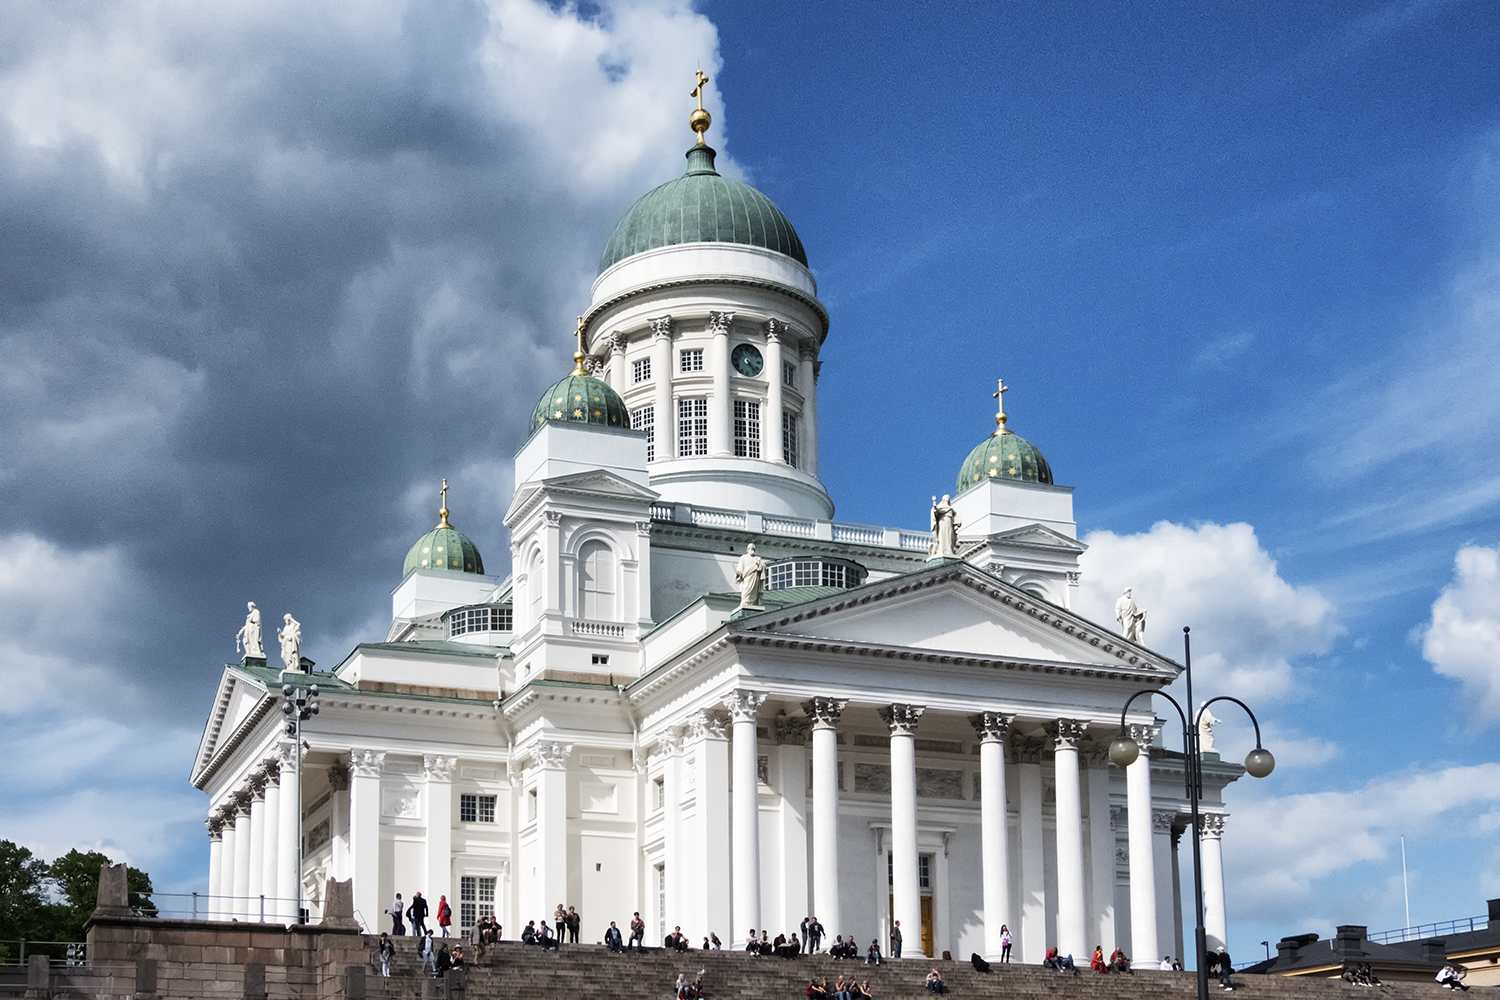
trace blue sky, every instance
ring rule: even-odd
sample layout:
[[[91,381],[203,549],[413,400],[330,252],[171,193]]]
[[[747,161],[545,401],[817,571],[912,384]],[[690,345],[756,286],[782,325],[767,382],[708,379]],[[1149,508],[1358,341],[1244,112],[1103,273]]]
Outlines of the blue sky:
[[[0,32],[0,598],[1,749],[37,765],[0,776],[0,834],[54,855],[76,844],[127,855],[175,888],[203,881],[202,798],[185,785],[189,760],[244,600],[297,613],[320,663],[384,632],[388,595],[408,543],[430,525],[432,482],[450,478],[455,519],[502,571],[509,463],[535,396],[562,367],[604,237],[634,197],[680,171],[692,69],[706,67],[721,163],[766,191],[797,225],[833,319],[820,386],[821,469],[843,520],[915,526],[992,423],[994,378],[1006,378],[1011,427],[1044,450],[1091,544],[1078,606],[1100,617],[1126,582],[1151,612],[1151,643],[1175,654],[1181,625],[1193,625],[1201,689],[1239,694],[1254,706],[1283,765],[1267,781],[1234,788],[1227,839],[1232,951],[1248,959],[1265,939],[1340,923],[1403,924],[1398,837],[1407,836],[1414,922],[1473,915],[1500,892],[1500,786],[1493,749],[1500,712],[1500,433],[1500,74],[1493,63],[1500,14],[1483,2],[1316,5],[778,4],[639,2],[577,8],[514,0],[410,6],[392,0],[315,11],[270,3],[208,15],[192,6],[29,5]],[[1228,756],[1250,748],[1232,718],[1219,737]]]

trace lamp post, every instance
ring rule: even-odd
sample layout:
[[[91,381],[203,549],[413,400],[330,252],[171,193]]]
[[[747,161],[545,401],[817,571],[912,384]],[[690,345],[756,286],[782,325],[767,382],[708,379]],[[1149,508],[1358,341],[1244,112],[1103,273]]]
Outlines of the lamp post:
[[[1245,710],[1255,727],[1256,747],[1245,759],[1245,768],[1253,777],[1262,778],[1272,773],[1275,763],[1273,755],[1262,747],[1258,721],[1247,705],[1232,696],[1219,696],[1205,701],[1189,725],[1187,715],[1177,701],[1165,692],[1146,689],[1131,695],[1122,710],[1120,736],[1110,744],[1109,755],[1112,762],[1123,768],[1135,762],[1140,754],[1140,747],[1127,734],[1126,717],[1130,707],[1137,697],[1159,694],[1171,703],[1182,721],[1184,748],[1184,778],[1194,833],[1192,848],[1194,878],[1196,970],[1198,1000],[1208,1000],[1207,972],[1204,960],[1207,950],[1204,909],[1201,846],[1202,822],[1199,809],[1202,791],[1202,771],[1198,737],[1198,725],[1207,707],[1216,701],[1231,701]],[[1186,697],[1190,712],[1193,699],[1191,669],[1190,628],[1184,627],[1184,673],[1186,680]]]
[[[283,697],[282,710],[285,717],[285,732],[293,741],[292,753],[294,778],[290,795],[285,796],[280,808],[293,810],[295,818],[294,875],[294,900],[293,923],[302,923],[302,819],[302,773],[301,762],[305,745],[302,736],[302,723],[318,713],[318,688],[315,683],[304,687],[284,682],[281,691]]]

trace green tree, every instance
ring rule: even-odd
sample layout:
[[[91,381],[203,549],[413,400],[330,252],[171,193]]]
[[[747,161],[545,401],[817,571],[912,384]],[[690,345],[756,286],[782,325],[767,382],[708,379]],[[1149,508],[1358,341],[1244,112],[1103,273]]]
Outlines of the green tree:
[[[0,841],[0,940],[37,937],[44,925],[44,914],[47,898],[49,872],[46,863],[32,855],[32,851],[8,841]]]
[[[47,873],[60,900],[48,907],[50,929],[54,940],[75,941],[83,939],[84,926],[97,905],[100,873],[103,865],[112,862],[101,852],[81,852],[75,849],[48,865]],[[158,911],[150,897],[154,890],[148,873],[131,867],[127,875],[128,905],[137,915],[156,916]]]

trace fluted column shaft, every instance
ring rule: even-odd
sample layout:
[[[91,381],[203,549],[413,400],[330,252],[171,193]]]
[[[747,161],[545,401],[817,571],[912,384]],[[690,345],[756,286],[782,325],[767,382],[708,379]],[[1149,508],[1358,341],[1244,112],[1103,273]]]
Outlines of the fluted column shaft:
[[[994,712],[984,712],[969,719],[980,739],[981,857],[982,865],[984,920],[984,944],[986,956],[997,959],[1001,953],[1001,928],[1010,924],[1010,897],[1008,819],[1005,771],[1005,741],[1013,718]]]
[[[1059,719],[1052,728],[1054,737],[1055,807],[1058,899],[1057,904],[1057,938],[1060,951],[1082,961],[1089,953],[1085,907],[1081,796],[1078,754],[1078,744],[1083,736],[1084,726],[1073,720]]]
[[[812,722],[813,864],[813,914],[824,927],[828,940],[843,934],[839,893],[839,870],[838,833],[839,803],[837,748],[837,724],[847,703],[846,699],[816,698],[803,705]]]
[[[761,929],[759,818],[756,713],[765,696],[761,693],[741,690],[733,693],[723,701],[732,719],[732,904],[735,941],[751,929]]]
[[[1203,875],[1204,910],[1204,923],[1208,949],[1213,950],[1226,945],[1227,937],[1227,925],[1222,856],[1222,834],[1226,816],[1219,814],[1199,815],[1202,824],[1201,847]]]
[[[1133,954],[1137,961],[1155,960],[1163,954],[1158,937],[1156,882],[1152,836],[1152,797],[1150,767],[1150,749],[1155,740],[1156,726],[1131,725],[1128,733],[1141,749],[1139,757],[1126,768],[1129,879],[1130,889],[1130,923]]]
[[[903,704],[893,704],[879,711],[890,732],[892,888],[894,919],[900,922],[903,942],[902,957],[918,957],[923,954],[920,898],[914,733],[925,707]]]

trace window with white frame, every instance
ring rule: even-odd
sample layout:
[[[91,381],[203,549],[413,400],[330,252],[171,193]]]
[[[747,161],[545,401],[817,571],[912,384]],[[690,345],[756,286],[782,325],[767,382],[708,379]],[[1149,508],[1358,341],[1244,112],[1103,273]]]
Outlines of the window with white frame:
[[[545,580],[544,561],[540,552],[534,552],[528,564],[527,592],[530,600],[531,616],[529,625],[533,625],[539,621],[545,605],[544,599],[546,586]]]
[[[632,366],[632,375],[634,383],[639,383],[651,380],[651,359],[648,357],[633,361]]]
[[[759,458],[761,453],[760,436],[760,404],[755,401],[736,399],[734,403],[734,419],[733,423],[734,437],[734,454],[738,457]]]
[[[513,619],[512,608],[507,606],[490,606],[462,610],[451,613],[448,620],[450,638],[464,634],[475,632],[511,632],[513,627]]]
[[[796,366],[794,362],[784,361],[782,365],[783,381],[784,385],[791,387],[795,387]]]
[[[460,878],[460,928],[465,931],[472,929],[482,917],[493,917],[497,882],[497,878],[492,876],[473,876],[465,875]]]
[[[537,803],[538,795],[537,790],[534,788],[529,790],[527,798],[528,820],[535,820],[537,817],[538,801]]]
[[[494,823],[497,797],[493,795],[467,794],[460,794],[460,821],[466,823]]]
[[[703,360],[704,352],[702,348],[696,349],[682,349],[679,354],[680,362],[680,371],[685,373],[703,371]]]
[[[653,809],[658,810],[663,809],[665,804],[665,788],[664,777],[658,776],[653,780]]]
[[[639,431],[644,431],[646,435],[646,462],[654,462],[654,406],[644,406],[630,412],[631,429]]]
[[[594,540],[586,543],[581,547],[578,558],[579,580],[579,616],[585,619],[600,621],[612,621],[615,617],[615,571],[616,561],[612,549],[603,541]]]
[[[800,461],[799,443],[800,435],[800,419],[797,414],[786,412],[783,419],[782,435],[783,459],[785,463],[793,467],[799,467]]]
[[[703,456],[707,454],[708,421],[707,412],[707,398],[681,398],[677,400],[678,424],[678,457]]]

